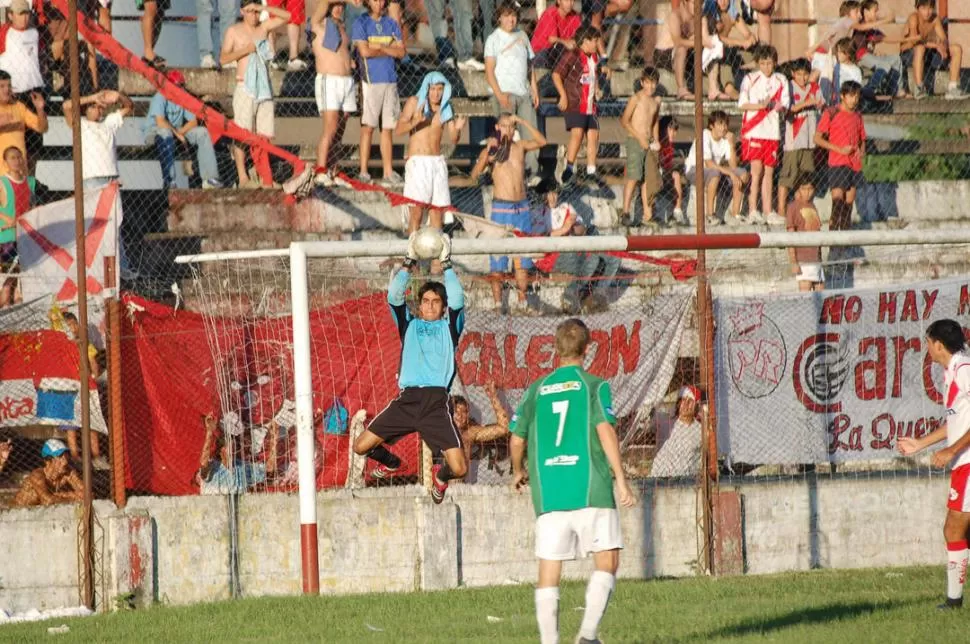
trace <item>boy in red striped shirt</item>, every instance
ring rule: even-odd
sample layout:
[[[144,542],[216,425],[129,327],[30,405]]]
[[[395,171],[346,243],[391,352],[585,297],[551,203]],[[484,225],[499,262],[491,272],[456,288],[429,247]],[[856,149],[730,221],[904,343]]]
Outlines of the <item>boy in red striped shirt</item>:
[[[595,178],[599,136],[597,113],[598,89],[600,30],[585,25],[576,34],[576,48],[563,54],[552,75],[554,84],[559,94],[558,107],[563,114],[566,128],[570,134],[565,159],[566,165],[561,178],[561,183],[568,183],[575,174],[574,166],[584,135],[587,141],[587,177]]]
[[[751,164],[751,182],[749,196],[749,221],[756,224],[765,222],[758,207],[758,196],[761,195],[761,205],[766,211],[773,208],[772,194],[774,175],[774,168],[778,165],[781,134],[781,112],[786,112],[790,104],[789,85],[786,78],[775,71],[778,55],[775,47],[765,46],[756,51],[755,58],[759,69],[747,75],[742,82],[738,104],[743,114],[741,130],[742,150],[742,161]],[[785,219],[772,210],[768,216],[768,223],[775,225],[784,225]]]
[[[863,119],[858,110],[862,89],[861,85],[853,80],[842,84],[840,91],[841,101],[838,106],[827,110],[823,113],[815,134],[815,145],[828,151],[829,182],[832,198],[832,211],[829,230],[848,230],[851,226],[851,215],[858,185],[861,181],[866,137]]]

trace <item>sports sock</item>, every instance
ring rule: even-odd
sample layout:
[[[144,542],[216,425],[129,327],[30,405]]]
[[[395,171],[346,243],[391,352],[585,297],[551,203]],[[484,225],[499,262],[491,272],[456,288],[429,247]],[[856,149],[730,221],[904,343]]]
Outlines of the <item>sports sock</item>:
[[[947,597],[951,599],[957,599],[962,598],[965,579],[970,551],[966,540],[947,543],[948,564],[947,569]]]
[[[605,612],[615,584],[615,576],[607,572],[597,570],[592,573],[587,587],[585,599],[585,609],[579,632],[582,638],[592,640],[597,639],[597,633],[600,622]]]
[[[449,466],[446,461],[441,467],[438,471],[436,475],[437,479],[443,483],[447,483],[450,479],[455,478]]]
[[[558,622],[559,600],[559,587],[545,587],[536,589],[535,593],[536,615],[540,636],[540,644],[558,644]]]
[[[367,452],[366,456],[391,469],[397,469],[401,464],[400,458],[393,454],[382,445],[378,445]]]
[[[594,165],[587,165],[586,167],[586,171],[587,175],[591,176],[595,175],[597,171],[597,167]]]

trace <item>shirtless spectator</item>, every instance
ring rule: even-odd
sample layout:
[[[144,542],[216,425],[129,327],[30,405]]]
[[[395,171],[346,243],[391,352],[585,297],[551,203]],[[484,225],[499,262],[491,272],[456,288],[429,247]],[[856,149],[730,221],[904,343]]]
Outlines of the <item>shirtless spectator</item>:
[[[694,19],[693,12],[693,2],[680,2],[679,6],[672,10],[659,34],[653,57],[655,67],[673,71],[677,88],[676,93],[676,98],[682,100],[692,100],[693,96],[687,89],[686,74],[687,53],[694,45],[693,32]]]
[[[527,196],[525,178],[526,154],[539,149],[546,144],[546,138],[529,122],[511,114],[503,113],[499,116],[494,136],[489,138],[477,161],[471,175],[473,179],[477,179],[488,165],[491,169],[493,192],[491,219],[496,223],[510,225],[522,233],[533,233],[530,202]],[[518,296],[515,309],[524,312],[527,308],[528,271],[534,266],[530,258],[514,258],[512,262]],[[494,302],[501,305],[504,276],[509,270],[509,258],[505,256],[491,256],[490,260],[491,284]],[[513,140],[517,125],[524,128],[528,135],[518,142]]]
[[[29,97],[34,110],[29,110],[24,104],[16,100],[13,91],[11,77],[6,71],[0,70],[0,150],[5,150],[11,146],[18,148],[30,162],[30,158],[27,155],[25,132],[29,129],[40,134],[47,132],[48,126],[48,121],[45,109],[46,102],[42,94],[38,92],[31,92]],[[0,159],[0,173],[6,173],[8,169],[5,162]]]
[[[0,473],[4,470],[5,466],[9,459],[10,455],[12,452],[12,443],[10,439],[4,441],[0,441]]]
[[[903,42],[901,46],[901,57],[904,69],[912,67],[917,85],[913,90],[914,98],[920,99],[933,94],[933,73],[938,70],[949,70],[949,80],[944,99],[958,100],[966,97],[959,84],[962,61],[962,46],[949,42],[940,17],[937,13],[935,0],[916,0],[915,6],[916,10],[909,16],[903,34]],[[919,37],[915,44],[910,40]]]
[[[233,94],[233,121],[244,129],[272,139],[274,135],[274,106],[268,66],[273,56],[267,37],[270,32],[286,23],[290,18],[289,12],[275,7],[263,7],[259,0],[242,0],[241,9],[243,19],[228,30],[224,39],[220,56],[220,64],[226,66],[235,63],[236,85]],[[264,150],[255,147],[250,150],[259,177],[264,185],[272,186],[272,175],[269,157]],[[259,188],[259,183],[249,179],[246,170],[245,154],[241,147],[233,146],[232,153],[236,165],[239,188]],[[268,12],[270,18],[260,24],[260,15],[263,10]]]
[[[405,166],[404,197],[428,205],[429,221],[432,227],[442,229],[443,211],[451,206],[447,163],[441,152],[442,137],[447,127],[451,145],[457,144],[466,123],[466,117],[456,117],[450,103],[452,87],[441,72],[430,72],[424,78],[417,95],[409,98],[406,102],[395,130],[397,136],[410,135],[407,150],[408,159]],[[411,204],[407,231],[409,235],[420,227],[426,206]]]
[[[644,67],[640,77],[641,89],[629,99],[621,118],[621,125],[627,134],[626,146],[627,160],[625,172],[626,180],[624,185],[623,208],[620,219],[621,226],[639,225],[640,221],[632,213],[633,196],[639,183],[641,188],[642,221],[652,226],[656,226],[653,216],[653,208],[656,197],[661,188],[659,115],[661,103],[655,94],[659,81],[659,74],[654,67]]]
[[[329,166],[331,147],[343,132],[348,114],[357,111],[356,86],[351,72],[350,39],[344,24],[345,3],[341,0],[335,1],[323,0],[317,4],[311,20],[313,35],[312,48],[315,60],[316,75],[315,80],[315,94],[317,109],[323,120],[323,127],[317,150],[318,154],[315,180],[317,184],[329,187],[335,185],[336,173]]]
[[[483,386],[495,415],[495,423],[484,425],[471,416],[468,402],[463,396],[455,395],[450,396],[454,422],[461,435],[467,462],[469,463],[469,476],[464,479],[466,483],[484,483],[482,474],[489,470],[500,475],[511,473],[508,468],[503,472],[498,462],[508,460],[507,439],[509,435],[509,414],[498,397],[495,383],[490,381]]]
[[[49,439],[44,444],[40,453],[44,460],[44,465],[32,471],[23,481],[11,504],[16,507],[44,506],[81,501],[83,497],[83,484],[77,472],[72,469],[67,456],[68,448],[61,440]]]

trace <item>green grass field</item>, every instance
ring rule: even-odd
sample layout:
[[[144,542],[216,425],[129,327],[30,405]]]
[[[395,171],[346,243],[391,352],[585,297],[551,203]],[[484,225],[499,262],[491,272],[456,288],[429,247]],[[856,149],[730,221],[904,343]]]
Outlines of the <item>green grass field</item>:
[[[940,612],[935,609],[943,591],[944,573],[942,567],[806,573],[709,579],[621,581],[602,625],[603,642],[708,642],[713,641],[832,642],[843,644],[862,642],[964,642],[970,640],[969,614],[961,611]],[[60,620],[0,627],[0,640],[7,642],[60,642],[83,641],[114,642],[380,642],[386,644],[412,642],[538,642],[534,619],[532,586],[511,586],[432,593],[368,595],[306,598],[257,598],[185,607],[160,607],[82,619]],[[561,642],[572,643],[581,618],[584,592],[582,583],[564,585],[560,609]],[[71,627],[68,634],[48,635],[47,628],[65,623]]]

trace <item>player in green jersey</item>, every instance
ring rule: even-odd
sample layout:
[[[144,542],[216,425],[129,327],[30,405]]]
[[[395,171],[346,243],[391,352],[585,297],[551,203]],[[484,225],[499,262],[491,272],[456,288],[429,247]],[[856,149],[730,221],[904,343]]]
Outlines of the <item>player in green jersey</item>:
[[[559,585],[563,561],[593,554],[595,569],[587,586],[585,611],[578,642],[597,642],[597,630],[614,587],[622,541],[613,485],[615,478],[620,506],[629,507],[637,502],[623,472],[608,383],[583,370],[583,361],[590,342],[590,331],[580,319],[569,319],[559,325],[556,332],[556,349],[561,362],[559,368],[533,383],[525,394],[510,424],[514,488],[518,490],[530,482],[536,515],[536,555],[539,560],[538,582],[535,595],[537,620],[542,644],[558,643]],[[522,468],[528,443],[528,475]]]

